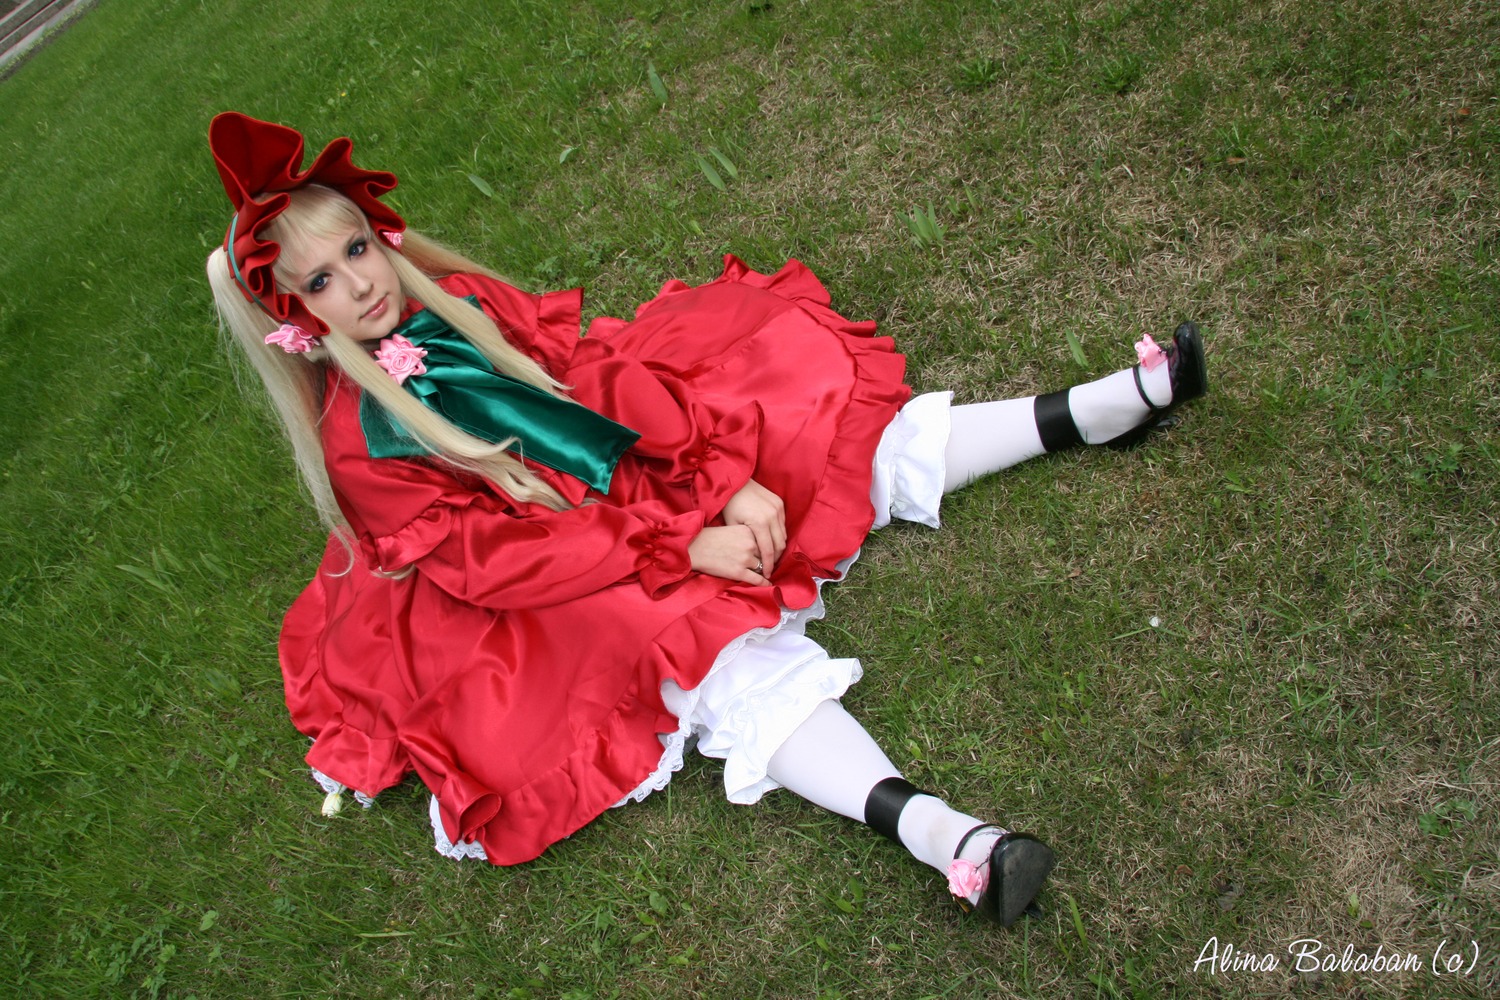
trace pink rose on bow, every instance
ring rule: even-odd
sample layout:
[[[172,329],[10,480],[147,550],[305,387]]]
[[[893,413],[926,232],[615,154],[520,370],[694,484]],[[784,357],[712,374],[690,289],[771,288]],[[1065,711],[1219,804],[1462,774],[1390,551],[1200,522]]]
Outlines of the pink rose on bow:
[[[980,869],[972,863],[962,859],[956,859],[948,866],[947,873],[949,892],[956,897],[967,900],[983,890],[985,881]]]
[[[388,373],[398,384],[402,384],[409,376],[425,374],[427,370],[421,359],[427,355],[428,351],[414,345],[404,336],[396,334],[381,340],[379,349],[374,354],[375,362]]]
[[[388,230],[382,230],[381,235],[391,247],[400,250],[402,247],[404,239],[404,234],[400,232]]]
[[[1167,359],[1165,354],[1161,347],[1155,343],[1152,336],[1146,335],[1135,345],[1139,362],[1146,371],[1153,371]]]
[[[314,339],[301,328],[289,323],[283,323],[278,329],[264,338],[264,342],[268,345],[279,345],[287,354],[295,354],[308,352],[314,344]]]

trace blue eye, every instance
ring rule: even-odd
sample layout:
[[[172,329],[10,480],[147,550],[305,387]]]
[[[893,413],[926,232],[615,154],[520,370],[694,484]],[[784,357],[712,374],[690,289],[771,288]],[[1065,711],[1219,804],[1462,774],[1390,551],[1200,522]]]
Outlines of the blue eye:
[[[361,238],[350,245],[348,253],[351,258],[361,256],[366,252],[367,246],[367,241]]]
[[[313,278],[308,282],[307,289],[310,293],[316,293],[322,290],[326,286],[329,279],[326,274],[319,274]]]

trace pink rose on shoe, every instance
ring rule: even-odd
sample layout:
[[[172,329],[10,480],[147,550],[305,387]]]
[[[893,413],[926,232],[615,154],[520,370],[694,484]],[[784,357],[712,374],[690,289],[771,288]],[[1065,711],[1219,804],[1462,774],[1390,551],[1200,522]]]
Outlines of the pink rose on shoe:
[[[1153,371],[1167,359],[1165,354],[1161,347],[1155,343],[1151,335],[1146,335],[1135,345],[1138,356],[1139,362],[1146,371]]]
[[[963,859],[956,859],[948,866],[947,873],[949,892],[960,899],[970,900],[984,889],[985,878],[979,867]]]
[[[381,340],[379,349],[374,354],[375,362],[388,373],[398,384],[402,384],[409,376],[425,374],[427,370],[421,359],[428,354],[425,350],[414,345],[404,336],[397,334]]]

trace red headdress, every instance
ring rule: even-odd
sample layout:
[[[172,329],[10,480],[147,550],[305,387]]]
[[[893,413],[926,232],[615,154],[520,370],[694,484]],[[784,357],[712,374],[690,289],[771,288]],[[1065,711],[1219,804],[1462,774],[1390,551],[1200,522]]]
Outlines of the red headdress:
[[[260,231],[290,204],[289,192],[313,183],[332,188],[352,200],[369,219],[374,230],[393,246],[399,247],[405,220],[378,199],[398,185],[394,173],[361,169],[351,162],[352,141],[344,136],[329,143],[306,171],[300,170],[304,155],[304,138],[297,130],[227,111],[212,119],[208,140],[226,193],[237,211],[227,231],[224,245],[232,274],[245,297],[272,317],[303,332],[298,349],[284,339],[275,341],[289,351],[307,349],[306,335],[320,336],[328,332],[327,325],[313,315],[299,296],[278,290],[271,269],[280,252],[280,245],[260,238]]]

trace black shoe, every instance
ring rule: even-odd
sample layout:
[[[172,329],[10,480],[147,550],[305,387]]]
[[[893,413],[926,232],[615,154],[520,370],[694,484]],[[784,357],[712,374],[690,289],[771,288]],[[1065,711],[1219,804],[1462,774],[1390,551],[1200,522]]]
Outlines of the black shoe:
[[[1167,358],[1172,396],[1171,402],[1165,406],[1157,406],[1148,397],[1142,385],[1139,364],[1133,367],[1136,388],[1150,412],[1138,426],[1104,443],[1111,448],[1122,449],[1135,445],[1155,428],[1172,425],[1171,414],[1180,404],[1205,395],[1207,388],[1207,372],[1203,346],[1199,327],[1189,320],[1179,325],[1173,336],[1173,343],[1163,350]]]
[[[1026,912],[1037,912],[1033,902],[1055,863],[1055,855],[1051,848],[1035,837],[1025,834],[1002,831],[1001,835],[991,847],[986,880],[977,904],[971,906],[967,899],[959,898],[960,905],[967,910],[972,909],[1008,928]],[[999,828],[989,824],[981,824],[968,832],[960,841],[955,854],[961,854],[964,846],[973,835],[983,830]]]
[[[1037,838],[1024,834],[1007,832],[991,824],[980,824],[966,833],[955,849],[955,866],[962,864],[971,878],[977,867],[957,861],[962,849],[977,832],[996,829],[1002,834],[991,848],[988,861],[976,870],[986,873],[977,907],[962,896],[955,897],[965,910],[975,910],[1007,927],[1024,913],[1034,911],[1033,902],[1054,863],[1054,852]],[[915,795],[927,794],[900,777],[889,777],[877,783],[868,794],[865,809],[866,822],[870,827],[898,844],[902,843],[898,834],[899,816],[906,803]],[[954,883],[954,868],[949,869],[950,888]]]

